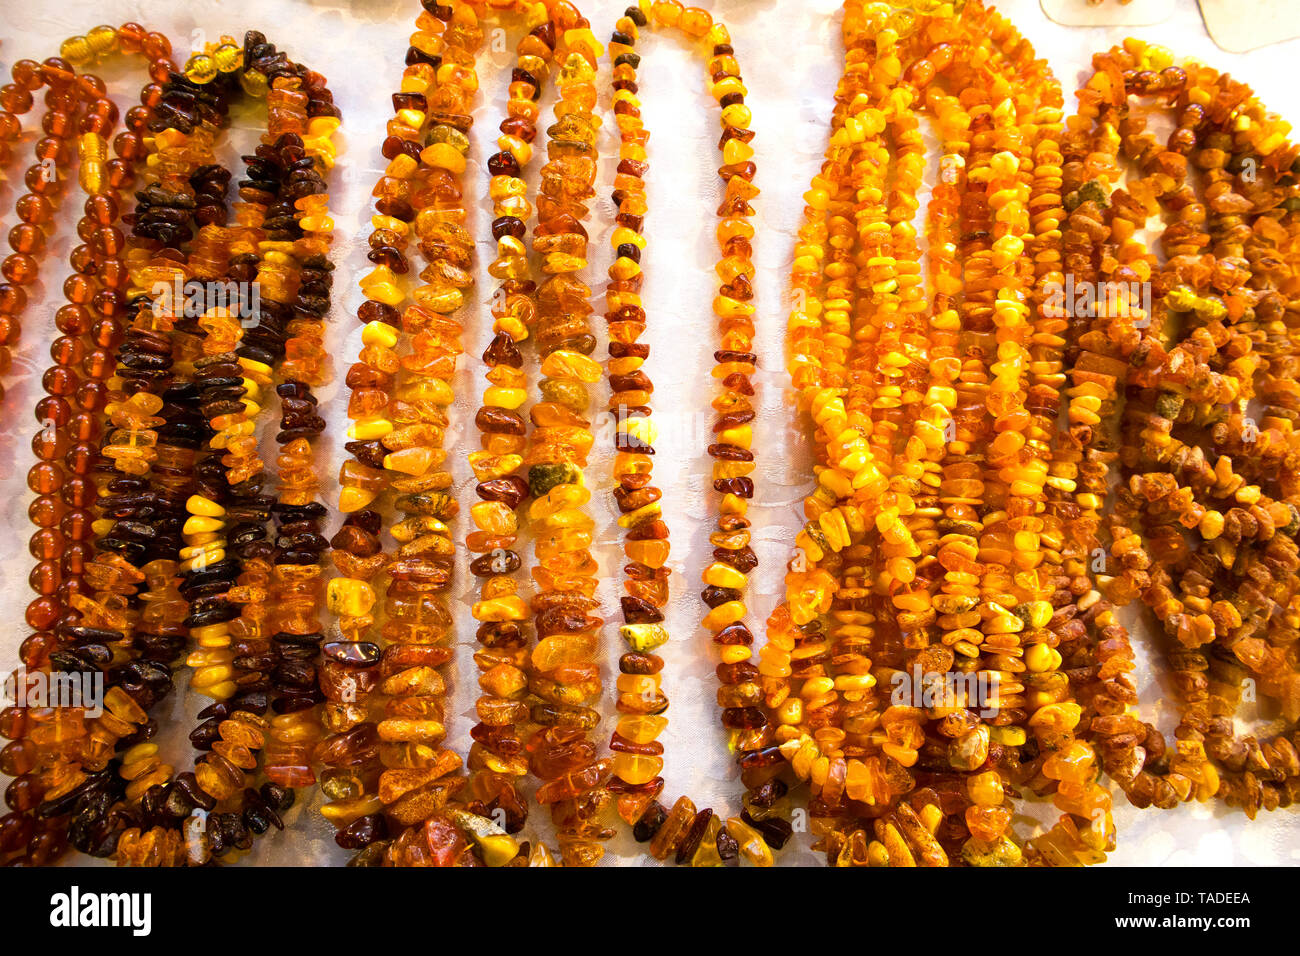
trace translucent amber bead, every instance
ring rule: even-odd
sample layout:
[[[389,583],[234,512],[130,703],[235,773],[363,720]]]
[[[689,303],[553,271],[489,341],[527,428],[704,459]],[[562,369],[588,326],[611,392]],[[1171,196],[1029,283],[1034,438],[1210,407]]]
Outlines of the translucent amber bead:
[[[626,783],[635,786],[647,783],[656,777],[663,768],[663,758],[620,753],[615,756],[613,762],[613,771],[615,775]]]
[[[758,832],[747,824],[739,817],[732,817],[727,819],[725,826],[728,834],[735,840],[743,857],[754,866],[767,867],[774,865],[774,857],[766,842]]]
[[[697,812],[694,804],[686,795],[677,800],[652,840],[649,847],[650,854],[657,859],[663,860],[671,853],[676,851],[678,845],[685,835],[686,831],[694,820]]]
[[[185,65],[184,72],[187,79],[194,83],[202,85],[210,82],[220,73],[216,60],[210,55],[201,53],[191,56]]]

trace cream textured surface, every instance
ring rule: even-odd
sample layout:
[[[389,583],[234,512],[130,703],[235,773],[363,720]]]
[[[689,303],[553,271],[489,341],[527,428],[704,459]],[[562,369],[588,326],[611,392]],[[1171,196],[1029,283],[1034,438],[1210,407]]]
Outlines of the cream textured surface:
[[[688,791],[699,806],[735,813],[740,789],[717,719],[712,651],[700,627],[699,575],[709,558],[708,460],[703,452],[710,425],[714,209],[719,201],[716,105],[706,91],[702,61],[672,34],[645,30],[640,44],[643,112],[651,136],[646,298],[650,319],[648,372],[656,384],[657,472],[673,537],[673,598],[667,612],[674,641],[663,650],[671,723],[666,735],[666,800]],[[183,62],[187,46],[258,28],[294,58],[327,75],[345,116],[333,194],[337,234],[335,308],[327,339],[339,379],[318,392],[331,427],[319,444],[324,500],[333,503],[346,419],[342,373],[359,346],[359,328],[351,317],[361,298],[354,281],[363,269],[371,186],[383,163],[377,153],[417,0],[220,0],[191,4],[157,0],[0,0],[0,65],[53,55],[62,39],[102,22],[138,21],[171,37]],[[751,587],[751,622],[757,632],[781,591],[781,578],[811,474],[807,450],[790,422],[782,350],[792,238],[802,212],[801,195],[819,165],[842,55],[836,0],[718,0],[709,6],[731,29],[755,118],[759,197],[756,203],[761,407],[754,440],[758,458],[755,548],[762,562]],[[0,660],[16,662],[31,561],[27,553],[29,438],[38,426],[32,419],[66,262],[72,213],[67,208],[36,306],[29,312],[0,415],[0,605],[8,609],[0,630]],[[1279,811],[1247,828],[1243,817],[1190,806],[1174,813],[1136,812],[1119,798],[1117,864],[1294,864],[1300,857],[1295,811]],[[1254,85],[1267,104],[1296,120],[1300,108],[1291,76],[1300,39],[1241,57],[1223,53],[1207,37],[1194,2],[1179,0],[1171,21],[1136,33],[1211,63]],[[487,264],[493,245],[480,239],[479,302],[464,315],[467,359],[462,362],[448,443],[462,503],[473,500],[472,476],[463,456],[477,444],[471,419],[482,385],[477,359],[489,337]],[[1001,8],[1052,64],[1069,97],[1093,53],[1123,39],[1125,28],[1064,28],[1046,19],[1037,0],[1008,0]],[[476,114],[472,216],[479,237],[489,236],[483,167],[502,109],[515,33],[491,44],[479,71],[483,88]],[[246,863],[338,865],[347,858],[308,798],[291,811],[289,833],[262,838]],[[476,689],[470,604],[473,585],[463,554],[452,596],[462,620],[449,712],[452,747],[466,751]],[[621,558],[609,481],[611,430],[602,423],[589,473],[601,537],[602,599],[616,616]],[[603,288],[613,210],[609,196],[617,138],[607,125],[592,225],[593,257],[588,279],[597,293]],[[188,768],[193,758],[185,736],[204,700],[181,690],[170,701],[163,737],[173,763]],[[579,4],[603,43],[628,0],[585,0]],[[131,104],[142,82],[134,64],[105,70],[119,103]],[[610,845],[609,864],[643,860],[630,836],[622,835]],[[240,115],[227,163],[253,138],[253,117]],[[1160,695],[1146,666],[1139,672],[1148,720]],[[5,229],[12,225],[13,173],[0,186]],[[607,687],[616,671],[617,635],[611,624],[606,642]],[[812,852],[792,847],[781,862],[815,862]],[[535,810],[529,828],[549,823]],[[1033,821],[1016,821],[1022,834]]]

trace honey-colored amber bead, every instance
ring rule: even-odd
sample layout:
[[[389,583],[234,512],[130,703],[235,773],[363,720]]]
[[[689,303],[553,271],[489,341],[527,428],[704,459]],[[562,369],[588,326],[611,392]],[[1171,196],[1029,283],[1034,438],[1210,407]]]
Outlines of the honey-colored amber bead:
[[[774,857],[766,842],[759,833],[737,816],[728,818],[725,824],[726,831],[737,843],[740,853],[752,866],[767,867],[774,865]]]
[[[677,850],[678,845],[685,836],[688,828],[695,818],[697,812],[694,803],[686,796],[681,796],[674,805],[650,843],[649,850],[652,856],[661,860]]]
[[[630,754],[617,754],[613,761],[613,771],[616,776],[628,784],[635,786],[647,783],[655,778],[663,768],[663,759],[659,757],[652,757]]]
[[[620,718],[617,727],[617,734],[634,744],[646,744],[655,741],[667,726],[667,718],[655,715],[631,715]]]

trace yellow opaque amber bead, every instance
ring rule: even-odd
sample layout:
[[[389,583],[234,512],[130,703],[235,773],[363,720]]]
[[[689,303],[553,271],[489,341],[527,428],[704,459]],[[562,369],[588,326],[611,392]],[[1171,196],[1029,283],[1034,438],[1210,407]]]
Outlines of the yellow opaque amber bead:
[[[746,612],[746,606],[741,601],[730,601],[719,605],[711,610],[704,618],[703,625],[706,629],[716,632],[731,624],[742,620]]]
[[[518,529],[518,520],[512,509],[503,502],[483,501],[472,506],[470,510],[471,517],[477,527],[488,534],[497,536],[514,534]]]
[[[455,174],[462,174],[466,168],[466,156],[449,143],[434,143],[421,151],[420,160],[428,166],[446,169]]]
[[[1024,656],[1025,666],[1032,672],[1039,673],[1047,671],[1055,671],[1060,667],[1062,660],[1060,653],[1044,644],[1034,644],[1027,649]]]
[[[222,517],[225,513],[224,507],[202,496],[195,494],[186,501],[186,509],[189,514],[210,517]]]
[[[553,352],[544,359],[541,368],[542,374],[550,378],[573,379],[587,383],[598,382],[602,376],[601,366],[589,357],[580,353],[561,349]]]
[[[659,624],[642,623],[625,625],[620,626],[620,634],[632,650],[639,653],[647,653],[664,644],[669,640],[669,633],[663,625]]]
[[[395,348],[399,334],[397,329],[386,323],[377,320],[368,323],[364,326],[362,332],[362,343],[367,346],[374,345],[389,349]]]
[[[357,617],[368,614],[378,597],[372,587],[366,582],[350,578],[342,577],[330,580],[326,588],[327,606],[331,612],[342,616]]]
[[[391,471],[395,471],[414,476],[424,475],[430,468],[439,463],[441,457],[436,449],[424,447],[413,447],[390,453],[384,457],[384,468]]]
[[[717,587],[737,589],[744,588],[748,582],[745,575],[731,566],[718,562],[714,562],[705,569],[702,576],[704,583]]]
[[[181,532],[187,536],[220,531],[224,526],[224,521],[215,517],[205,517],[198,514],[194,514],[186,520]]]
[[[473,605],[472,615],[476,620],[484,622],[499,622],[517,620],[523,620],[529,617],[529,610],[523,600],[516,596],[512,596],[477,602]]]

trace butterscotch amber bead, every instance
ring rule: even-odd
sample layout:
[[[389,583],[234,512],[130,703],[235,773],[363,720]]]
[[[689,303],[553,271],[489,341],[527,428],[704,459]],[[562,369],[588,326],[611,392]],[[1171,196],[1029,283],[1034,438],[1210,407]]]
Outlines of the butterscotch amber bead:
[[[675,853],[686,835],[688,829],[695,819],[697,814],[696,808],[690,798],[684,795],[677,800],[651,841],[649,848],[651,855],[660,860],[666,859],[670,853]]]

